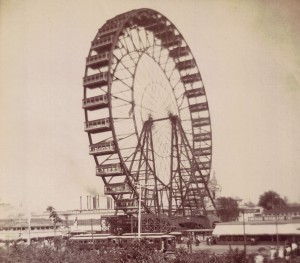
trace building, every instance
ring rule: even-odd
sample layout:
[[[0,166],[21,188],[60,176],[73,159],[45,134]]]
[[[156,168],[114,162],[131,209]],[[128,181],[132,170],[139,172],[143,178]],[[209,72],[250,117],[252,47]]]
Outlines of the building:
[[[62,236],[68,232],[68,229],[64,228],[61,224],[54,225],[52,221],[53,220],[41,218],[31,218],[27,219],[21,218],[16,218],[12,219],[0,219],[0,242],[5,243],[3,242],[8,242],[22,240],[26,242],[29,240],[38,240],[51,239],[56,236]]]
[[[256,206],[252,204],[248,204],[240,207],[241,211],[238,222],[217,223],[213,233],[217,238],[220,243],[244,243],[244,234],[248,243],[249,239],[253,239],[259,243],[264,243],[262,242],[283,244],[287,241],[300,241],[300,206],[288,207],[283,207],[270,210],[265,210],[261,207]]]
[[[208,187],[209,189],[213,199],[215,200],[216,198],[220,197],[221,192],[222,188],[218,183],[216,177],[215,172],[213,172],[213,176],[210,181],[209,180]]]
[[[280,207],[269,210],[265,210],[263,214],[264,219],[265,218],[270,217],[283,217],[287,220],[296,219],[300,219],[300,206],[287,206],[285,207]]]
[[[248,221],[252,218],[256,218],[261,216],[263,212],[263,208],[254,204],[250,203],[246,204],[244,204],[239,206],[240,211],[239,214],[238,221],[242,222],[244,221]]]
[[[272,244],[276,244],[278,239],[278,244],[283,244],[288,241],[300,241],[300,219],[296,220],[289,220],[267,221],[259,221],[239,222],[235,222],[217,223],[215,229],[213,230],[213,234],[217,239],[217,243],[236,244],[243,244],[245,235],[246,241],[250,243],[252,239],[256,243],[260,244],[267,243]]]
[[[109,197],[96,195],[96,196],[86,196],[86,202],[82,202],[84,198],[80,197],[80,209],[76,210],[55,211],[62,220],[64,224],[58,224],[54,226],[53,221],[49,217],[49,212],[36,213],[32,213],[28,216],[25,217],[22,213],[17,213],[10,207],[5,206],[1,211],[6,212],[0,214],[1,217],[0,222],[0,242],[8,242],[20,240],[27,242],[30,240],[38,240],[51,239],[56,236],[60,236],[61,237],[70,233],[93,231],[100,232],[107,231],[108,227],[105,221],[106,216],[112,216],[116,213],[113,207],[113,203],[112,198]]]

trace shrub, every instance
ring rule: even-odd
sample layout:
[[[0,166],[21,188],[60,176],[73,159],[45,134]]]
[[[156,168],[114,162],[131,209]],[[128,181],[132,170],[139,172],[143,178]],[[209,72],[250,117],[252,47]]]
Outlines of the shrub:
[[[125,248],[120,248],[113,246],[102,247],[100,250],[90,251],[79,250],[78,246],[70,242],[64,242],[55,247],[43,247],[38,244],[29,246],[23,245],[14,245],[2,250],[0,247],[0,262],[3,263],[247,263],[253,262],[253,256],[246,256],[243,250],[233,249],[230,248],[227,252],[222,255],[217,255],[213,254],[208,251],[202,251],[195,253],[188,253],[187,249],[183,248],[176,249],[175,253],[171,257],[164,254],[163,252],[152,249],[147,249],[143,243],[139,242],[134,242]]]

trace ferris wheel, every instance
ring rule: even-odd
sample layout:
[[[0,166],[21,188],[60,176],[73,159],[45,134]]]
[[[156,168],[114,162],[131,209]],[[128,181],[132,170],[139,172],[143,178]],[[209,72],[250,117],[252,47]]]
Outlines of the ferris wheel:
[[[129,214],[137,212],[139,201],[143,213],[156,214],[165,214],[169,216],[190,215],[194,213],[206,213],[207,203],[214,204],[208,188],[211,167],[212,147],[211,124],[208,104],[203,82],[195,60],[188,45],[179,31],[167,18],[158,12],[150,9],[137,9],[117,16],[107,21],[98,31],[91,45],[86,62],[85,75],[83,79],[84,94],[83,107],[85,114],[85,127],[89,140],[89,154],[93,156],[96,163],[96,175],[103,179],[106,194],[111,195],[115,202],[115,209]]]

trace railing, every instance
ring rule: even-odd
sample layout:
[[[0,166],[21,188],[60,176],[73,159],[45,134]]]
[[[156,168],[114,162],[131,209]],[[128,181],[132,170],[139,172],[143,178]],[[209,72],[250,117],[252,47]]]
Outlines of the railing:
[[[210,119],[211,118],[208,117],[204,118],[192,119],[192,126],[195,127],[200,127],[210,125]]]
[[[194,139],[194,141],[204,141],[211,140],[211,134],[209,131],[208,133],[206,132],[207,133],[195,134]]]
[[[128,184],[124,183],[118,183],[114,184],[110,184],[106,186],[105,185],[104,192],[106,194],[116,194],[127,193],[131,193],[132,190]]]
[[[91,48],[94,49],[96,49],[107,45],[111,45],[112,44],[114,39],[114,35],[108,35],[110,36],[102,37],[99,39],[97,39],[93,41],[92,42]]]
[[[185,94],[188,98],[200,96],[204,96],[205,95],[205,91],[204,88],[198,88],[194,89],[186,90]]]
[[[100,63],[101,61],[104,64],[105,61],[107,63],[109,59],[109,52],[103,52],[103,53],[96,55],[87,57],[86,60],[87,66],[89,66]]]
[[[105,119],[101,119],[85,122],[85,131],[91,131],[97,129],[101,129],[110,128],[110,122],[109,118],[103,118]]]
[[[96,170],[96,174],[101,176],[102,175],[107,175],[122,174],[123,172],[123,167],[122,169],[121,164],[117,163],[119,164],[115,164],[101,165],[97,166]]]
[[[107,105],[108,103],[108,99],[106,94],[104,95],[103,95],[87,98],[83,99],[82,102],[83,108],[87,108],[99,105]]]
[[[96,144],[90,145],[89,150],[90,154],[99,154],[104,153],[102,154],[111,153],[115,152],[115,147],[114,142],[110,141],[112,142],[104,142]]]
[[[120,23],[119,25],[118,23],[112,24],[113,23],[106,25],[100,29],[99,30],[99,34],[97,35],[102,36],[116,32],[119,28],[120,27]]]
[[[125,208],[132,209],[138,209],[138,201],[136,200],[124,200],[126,199],[122,200],[115,201],[115,208],[118,209],[127,209]]]
[[[84,77],[83,80],[83,85],[86,86],[99,84],[106,83],[108,80],[108,72],[102,72],[100,73]]]
[[[194,73],[196,74],[192,74],[184,76],[181,78],[182,82],[186,84],[188,83],[192,83],[197,81],[201,81],[202,80],[201,77],[200,73]]]

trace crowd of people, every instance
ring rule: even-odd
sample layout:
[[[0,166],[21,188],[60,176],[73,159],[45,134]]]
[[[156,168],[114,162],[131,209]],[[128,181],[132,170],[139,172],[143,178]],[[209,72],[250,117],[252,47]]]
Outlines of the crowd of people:
[[[284,245],[277,248],[275,246],[271,246],[269,252],[270,253],[266,253],[264,249],[260,250],[259,248],[259,250],[255,257],[255,263],[263,263],[265,262],[267,258],[272,262],[289,262],[299,256],[300,256],[300,242],[292,241],[294,242],[289,242],[287,241]]]

